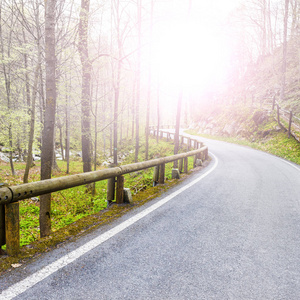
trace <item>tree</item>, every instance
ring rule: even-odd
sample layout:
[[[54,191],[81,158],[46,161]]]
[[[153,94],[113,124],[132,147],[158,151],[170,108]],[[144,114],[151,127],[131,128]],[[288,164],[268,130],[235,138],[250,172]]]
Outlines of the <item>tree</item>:
[[[150,106],[151,98],[151,89],[152,81],[151,66],[149,66],[148,75],[148,88],[147,101],[146,120],[146,127],[145,132],[146,138],[145,155],[145,159],[148,160],[149,144],[149,134],[150,110],[151,104]],[[153,17],[154,6],[154,2],[155,1],[151,0],[151,6],[150,25],[150,41],[149,52],[150,62],[151,60],[151,54],[152,37]]]
[[[3,24],[5,19],[3,15],[3,6],[1,0],[0,7],[0,28],[1,62],[3,71],[5,88],[5,93],[7,105],[8,117],[7,131],[8,131],[9,158],[11,170],[13,177],[15,174],[13,159],[13,130],[12,126],[13,126],[11,117],[13,108],[12,97],[12,85],[11,87],[12,79],[12,71],[14,58],[13,60],[11,52],[12,46],[12,34],[14,25],[16,21],[14,17],[8,18],[9,26],[9,33],[5,41],[4,39]],[[5,45],[7,46],[7,50],[5,52]]]
[[[89,12],[90,0],[82,0],[81,3],[80,18],[78,31],[79,37],[79,42],[78,46],[82,67],[82,84],[81,107],[81,133],[82,149],[83,171],[88,172],[92,170],[91,160],[92,144],[91,135],[90,114],[91,110],[90,97],[91,66],[91,64],[89,57],[88,42],[88,34]]]
[[[47,0],[45,3],[45,52],[46,74],[46,101],[44,125],[42,138],[41,169],[41,180],[50,179],[51,177],[54,143],[55,112],[56,106],[56,84],[55,80],[56,76],[56,57],[55,48],[56,42],[55,38],[56,10],[56,0]],[[40,196],[40,233],[41,237],[49,235],[51,231],[51,194]]]
[[[182,101],[183,93],[183,88],[181,88],[179,92],[179,95],[177,105],[176,123],[175,127],[174,146],[174,153],[175,155],[178,154],[179,148],[179,132],[180,128],[181,112]],[[187,20],[189,16],[190,16],[192,4],[192,0],[189,0],[189,5],[188,7]],[[177,168],[178,166],[178,161],[174,161],[174,168]]]
[[[135,122],[136,128],[135,155],[135,162],[139,161],[138,160],[139,150],[140,145],[139,144],[139,130],[140,122],[139,118],[140,108],[141,86],[140,79],[141,81],[141,16],[142,4],[142,0],[138,0],[137,3],[137,17],[138,41],[137,68],[137,79],[136,94],[137,92],[136,102],[135,117],[136,115]]]
[[[285,86],[286,76],[287,56],[287,34],[288,20],[289,0],[285,0],[285,4],[284,23],[283,42],[283,57],[282,61],[281,80],[280,99],[282,101],[284,100],[285,96]]]
[[[40,25],[39,14],[39,8],[37,4],[34,9],[35,11],[35,24],[37,29],[36,38],[38,55],[38,59],[36,69],[34,73],[35,74],[34,79],[34,83],[32,89],[32,96],[30,100],[30,92],[29,85],[28,72],[26,72],[26,79],[25,77],[26,85],[26,93],[27,103],[29,107],[31,101],[31,106],[29,110],[30,115],[29,136],[27,154],[26,166],[23,179],[23,182],[26,183],[28,182],[29,170],[32,165],[32,161],[33,157],[32,152],[33,152],[34,134],[35,130],[36,110],[36,101],[38,85],[38,81],[41,73],[40,72],[42,61],[41,38],[40,30],[39,29]],[[27,71],[27,55],[24,55],[25,67]],[[26,40],[25,35],[24,28],[23,29],[24,43]],[[22,15],[24,15],[24,11],[22,10]],[[25,7],[22,5],[22,9]]]

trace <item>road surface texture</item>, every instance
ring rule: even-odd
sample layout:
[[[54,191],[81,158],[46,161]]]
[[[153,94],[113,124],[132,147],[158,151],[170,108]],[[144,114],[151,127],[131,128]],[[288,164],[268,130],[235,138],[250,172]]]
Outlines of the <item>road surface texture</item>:
[[[131,299],[300,299],[300,167],[276,157],[248,148],[217,141],[205,140],[213,160],[208,167],[157,199],[123,217],[116,222],[98,230],[79,240],[46,254],[42,258],[14,270],[0,278],[0,299]]]

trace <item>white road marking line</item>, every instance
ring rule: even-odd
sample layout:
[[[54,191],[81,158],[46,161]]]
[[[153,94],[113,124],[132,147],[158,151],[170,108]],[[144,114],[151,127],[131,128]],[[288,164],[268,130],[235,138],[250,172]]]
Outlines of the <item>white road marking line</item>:
[[[276,157],[278,159],[282,161],[291,166],[297,170],[300,171],[299,167],[298,167],[292,163],[282,158]]]
[[[73,251],[50,264],[21,281],[11,286],[0,294],[0,300],[8,300],[13,298],[19,295],[32,287],[47,277],[76,260],[76,259],[80,257],[122,231],[157,209],[171,200],[175,197],[189,188],[200,181],[208,175],[215,170],[218,164],[218,160],[215,155],[211,154],[214,158],[215,162],[212,168],[202,175],[188,184],[156,203],[127,220],[108,231],[104,233],[90,241]]]

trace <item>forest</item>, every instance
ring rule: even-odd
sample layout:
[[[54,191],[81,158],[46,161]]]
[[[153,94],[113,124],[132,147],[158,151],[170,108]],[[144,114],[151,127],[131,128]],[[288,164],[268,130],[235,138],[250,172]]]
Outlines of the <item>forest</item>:
[[[278,93],[281,102],[292,100],[295,111],[299,107],[297,99],[288,93],[299,89],[300,70],[299,33],[300,2],[296,0],[260,0],[224,1],[216,0],[208,3],[204,1],[152,0],[68,0],[0,0],[0,159],[9,163],[11,174],[15,174],[14,162],[23,161],[25,169],[23,183],[28,182],[28,176],[34,160],[41,159],[41,179],[49,179],[56,166],[58,157],[67,162],[67,174],[72,157],[79,156],[82,161],[82,172],[94,171],[104,161],[118,165],[123,145],[130,143],[136,161],[148,160],[149,126],[173,125],[178,131],[180,126],[187,127],[203,107],[242,101],[252,101],[253,97],[262,97],[267,93]],[[272,80],[268,85],[261,84],[256,71],[266,59],[272,60],[267,71]],[[46,194],[40,208],[42,212],[48,211],[50,205]],[[146,146],[144,158],[139,152],[141,145],[144,141]]]

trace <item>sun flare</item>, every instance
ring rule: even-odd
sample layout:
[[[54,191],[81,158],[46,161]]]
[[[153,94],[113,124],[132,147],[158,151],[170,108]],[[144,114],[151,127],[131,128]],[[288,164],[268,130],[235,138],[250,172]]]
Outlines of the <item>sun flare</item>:
[[[158,73],[162,83],[172,86],[180,86],[184,88],[200,88],[205,86],[212,80],[220,80],[224,75],[226,71],[226,57],[228,54],[228,45],[225,38],[219,33],[207,28],[199,22],[195,21],[181,22],[175,21],[171,21],[158,25],[154,29],[154,33],[152,59],[153,70]]]

